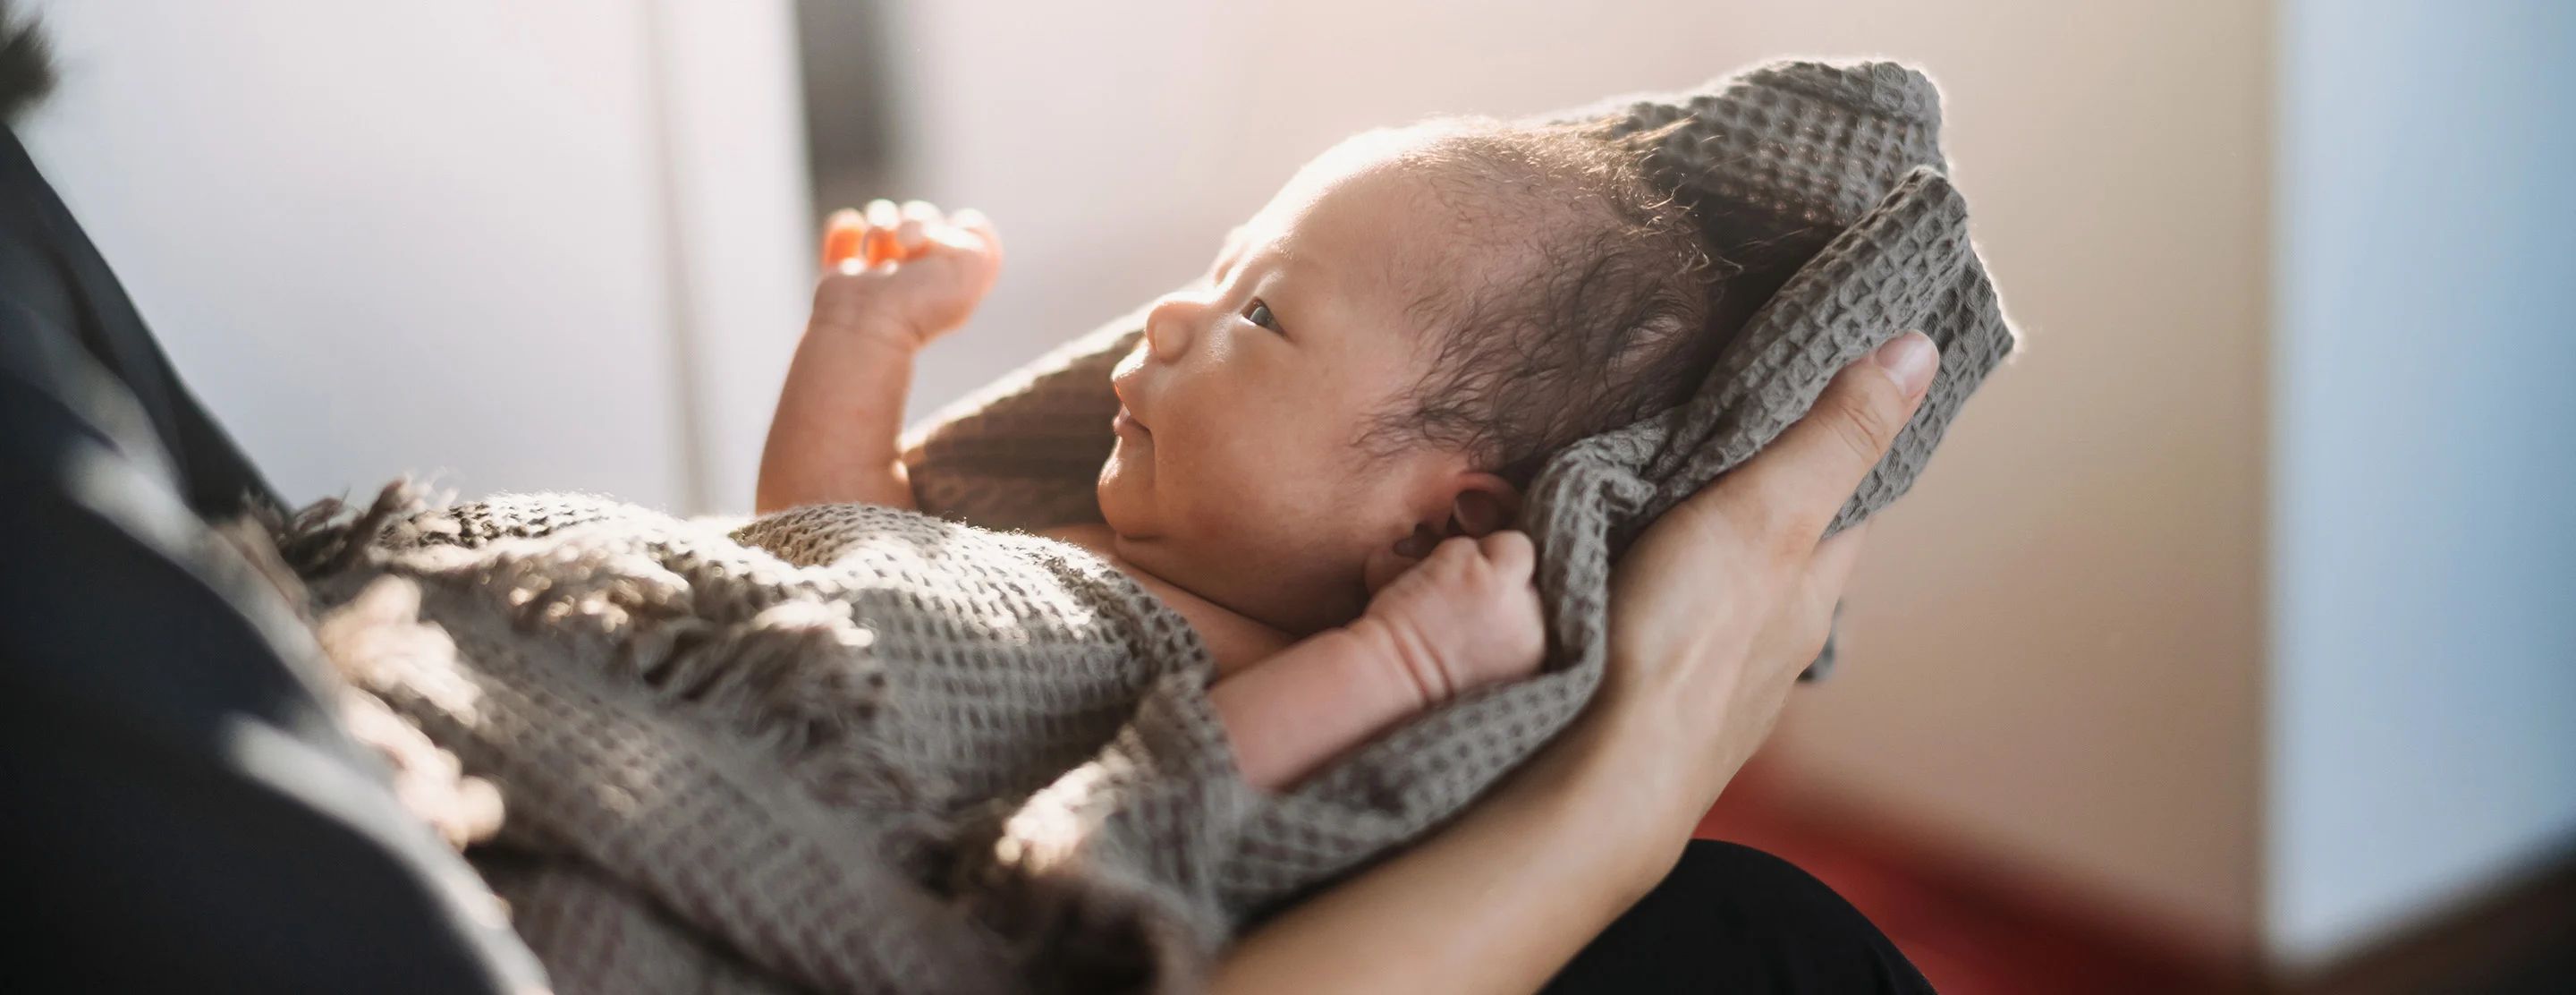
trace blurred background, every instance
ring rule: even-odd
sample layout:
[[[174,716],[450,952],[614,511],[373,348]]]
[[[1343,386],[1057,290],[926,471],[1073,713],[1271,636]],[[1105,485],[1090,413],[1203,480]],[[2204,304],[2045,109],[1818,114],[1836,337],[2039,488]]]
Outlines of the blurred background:
[[[56,42],[65,84],[22,132],[204,399],[293,498],[364,490],[415,471],[464,492],[581,488],[685,512],[746,512],[766,418],[804,315],[819,213],[879,195],[983,208],[1010,247],[1002,283],[971,325],[924,357],[915,415],[1188,278],[1297,165],[1349,132],[1441,112],[1526,113],[1699,82],[1774,55],[1885,56],[1922,65],[1946,90],[1946,148],[2025,351],[1988,383],[1914,493],[1882,517],[1846,606],[1843,667],[1799,696],[1778,737],[1704,829],[1776,849],[1843,888],[1948,991],[2561,990],[2576,962],[2576,536],[2576,320],[2561,298],[2576,282],[2576,5],[2547,0],[1973,0],[1845,3],[1144,0],[1085,5],[985,0],[571,0],[382,5],[316,0],[34,2]]]

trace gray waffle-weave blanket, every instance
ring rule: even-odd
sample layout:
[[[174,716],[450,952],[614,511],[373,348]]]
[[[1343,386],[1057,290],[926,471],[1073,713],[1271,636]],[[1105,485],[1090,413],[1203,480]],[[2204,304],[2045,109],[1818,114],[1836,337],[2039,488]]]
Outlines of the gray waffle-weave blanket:
[[[564,991],[851,991],[1184,990],[1245,921],[1447,820],[1570,721],[1602,676],[1609,567],[1644,523],[1757,450],[1803,413],[1836,370],[1909,327],[1930,333],[1944,353],[1929,399],[1835,523],[1854,523],[1904,492],[1971,391],[2013,345],[1938,153],[1938,94],[1921,75],[1890,64],[1781,63],[1721,81],[1703,92],[1601,105],[1641,129],[1690,118],[1653,156],[1658,175],[1711,216],[1766,217],[1805,260],[1752,319],[1685,406],[1579,443],[1547,462],[1520,522],[1537,540],[1552,659],[1539,677],[1466,695],[1369,743],[1282,795],[1245,786],[1208,702],[1209,656],[1180,617],[1105,564],[1071,547],[1012,531],[1098,518],[1091,484],[1110,446],[1108,369],[1137,335],[1132,315],[1071,343],[939,419],[906,454],[925,515],[852,505],[799,509],[740,524],[692,522],[592,497],[532,496],[410,514],[288,522],[279,545],[310,584],[327,650],[360,685],[500,788],[508,812],[498,835],[469,852]]]

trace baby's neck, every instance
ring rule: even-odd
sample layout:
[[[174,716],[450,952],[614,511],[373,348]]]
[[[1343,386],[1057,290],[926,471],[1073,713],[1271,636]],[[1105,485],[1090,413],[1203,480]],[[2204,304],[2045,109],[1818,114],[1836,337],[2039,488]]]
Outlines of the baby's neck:
[[[1104,524],[1085,524],[1046,529],[1040,534],[1081,548],[1100,557],[1181,615],[1206,644],[1220,677],[1291,646],[1295,639],[1283,631],[1220,605],[1129,561],[1115,553],[1116,534]]]

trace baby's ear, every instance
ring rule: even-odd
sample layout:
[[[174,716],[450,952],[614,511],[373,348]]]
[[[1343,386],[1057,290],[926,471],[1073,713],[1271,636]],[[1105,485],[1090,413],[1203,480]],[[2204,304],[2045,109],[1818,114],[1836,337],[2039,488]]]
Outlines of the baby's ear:
[[[1463,474],[1459,481],[1457,494],[1453,497],[1449,526],[1450,534],[1480,538],[1511,526],[1519,512],[1520,496],[1511,484],[1495,474],[1478,471]]]
[[[1383,545],[1371,552],[1363,567],[1363,578],[1366,589],[1372,597],[1380,590],[1427,557],[1444,537],[1426,524],[1416,526],[1413,532],[1391,544]]]
[[[1441,541],[1456,536],[1482,537],[1511,526],[1517,515],[1521,499],[1516,489],[1501,477],[1490,473],[1471,471],[1456,477],[1445,513],[1434,504],[1408,535],[1373,551],[1364,565],[1364,582],[1371,596],[1430,554]]]

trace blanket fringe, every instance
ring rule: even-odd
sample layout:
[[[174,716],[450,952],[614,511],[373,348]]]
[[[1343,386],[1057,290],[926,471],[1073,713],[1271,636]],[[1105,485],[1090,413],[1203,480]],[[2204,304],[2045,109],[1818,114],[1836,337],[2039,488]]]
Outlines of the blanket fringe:
[[[418,618],[420,592],[416,585],[400,577],[377,578],[347,604],[323,617],[315,631],[328,659],[354,684],[342,698],[341,720],[353,737],[379,751],[394,767],[393,789],[399,802],[430,825],[456,850],[492,837],[502,824],[503,802],[495,785],[464,773],[456,756],[435,744],[416,723],[392,709],[375,691],[410,676],[453,670],[457,647],[442,628]]]
[[[781,762],[815,799],[832,808],[869,811],[876,826],[891,826],[887,845],[918,856],[940,850],[934,801],[884,757],[885,747],[868,733],[887,700],[888,678],[871,650],[875,635],[855,622],[847,603],[818,596],[763,600],[742,596],[741,584],[721,575],[680,576],[657,559],[652,544],[633,550],[597,543],[495,543],[455,556],[403,556],[404,551],[461,543],[467,529],[447,509],[435,509],[410,481],[395,481],[363,507],[328,498],[267,523],[287,564],[308,584],[370,566],[450,591],[481,591],[520,632],[600,642],[608,672],[646,691],[669,710],[727,730]],[[421,597],[415,588],[406,600],[379,593],[380,579],[356,596],[343,614],[371,602],[362,619],[373,625],[437,629],[435,623],[393,609],[419,610]]]
[[[296,612],[314,634],[325,661],[342,680],[336,689],[335,718],[351,738],[376,752],[389,765],[396,802],[429,825],[450,847],[460,850],[494,836],[502,820],[503,806],[499,790],[486,780],[464,774],[457,756],[434,743],[415,722],[397,712],[377,693],[401,675],[453,669],[456,648],[442,628],[418,618],[419,590],[401,578],[379,578],[348,603],[319,616],[307,578],[352,562],[360,546],[350,535],[371,535],[415,504],[409,485],[399,482],[384,489],[370,508],[343,523],[342,502],[329,498],[290,516],[263,502],[250,502],[244,515],[216,527],[215,534],[241,554]]]
[[[280,556],[298,576],[308,581],[346,571],[361,562],[369,545],[387,532],[401,519],[427,508],[426,496],[417,485],[405,477],[388,483],[365,509],[355,509],[337,497],[325,497],[289,514],[261,506],[255,512],[269,531]]]

